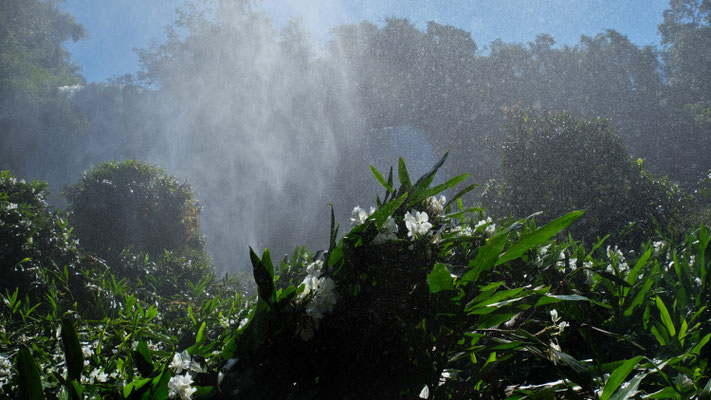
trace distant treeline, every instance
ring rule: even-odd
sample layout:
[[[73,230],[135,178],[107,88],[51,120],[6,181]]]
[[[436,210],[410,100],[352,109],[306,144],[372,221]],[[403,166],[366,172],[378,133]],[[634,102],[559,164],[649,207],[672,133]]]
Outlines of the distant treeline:
[[[500,175],[499,158],[506,107],[530,108],[539,113],[565,111],[576,118],[607,117],[635,158],[642,158],[650,172],[667,176],[691,192],[711,167],[711,8],[707,0],[671,1],[660,28],[662,47],[637,46],[621,33],[609,30],[592,37],[583,36],[575,46],[556,46],[552,36],[542,33],[527,44],[492,42],[483,49],[467,31],[430,22],[424,32],[406,19],[389,18],[381,26],[370,22],[335,27],[325,49],[315,49],[305,29],[294,20],[278,33],[268,18],[251,10],[248,0],[214,3],[198,1],[182,10],[164,42],[139,51],[142,69],[133,75],[114,78],[110,83],[87,85],[62,43],[86,36],[84,29],[52,1],[28,0],[3,2],[0,18],[0,167],[21,176],[44,179],[58,187],[76,181],[82,171],[103,160],[133,158],[158,163],[177,176],[190,178],[203,200],[221,211],[205,211],[206,227],[211,218],[225,223],[228,232],[239,226],[265,243],[292,243],[292,239],[324,234],[306,228],[285,231],[280,225],[309,226],[314,214],[293,211],[322,207],[340,193],[335,209],[344,212],[364,196],[350,173],[368,160],[358,151],[367,132],[384,127],[409,126],[426,132],[437,154],[451,149],[450,172],[472,172],[479,183]],[[207,238],[218,246],[234,246],[234,237],[218,230]],[[225,206],[241,212],[224,213]],[[291,207],[279,206],[287,198]]]

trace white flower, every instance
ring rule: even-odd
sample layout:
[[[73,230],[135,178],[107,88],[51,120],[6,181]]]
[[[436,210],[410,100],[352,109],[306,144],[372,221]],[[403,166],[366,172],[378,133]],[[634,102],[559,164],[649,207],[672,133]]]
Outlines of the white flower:
[[[191,359],[191,357],[187,350],[185,350],[181,353],[176,353],[173,358],[173,359],[169,365],[170,368],[173,369],[174,373],[179,374],[184,370],[189,371],[202,372],[202,368],[200,367],[199,363]]]
[[[557,323],[560,319],[560,318],[556,309],[552,309],[550,312],[551,318],[553,322],[557,324]]]
[[[458,238],[459,237],[469,237],[474,235],[474,231],[470,226],[466,225],[457,225],[452,228],[452,232],[456,234]]]
[[[108,376],[107,374],[99,369],[96,369],[92,370],[88,377],[84,376],[82,377],[84,381],[88,382],[90,384],[94,384],[95,381],[100,383],[104,383],[107,382]]]
[[[197,389],[192,387],[193,380],[190,374],[183,375],[172,376],[168,384],[169,392],[169,398],[174,399],[177,395],[182,400],[190,400],[192,395]]]
[[[307,274],[312,276],[319,277],[322,275],[323,271],[323,262],[322,260],[318,260],[313,262],[306,267],[307,273]]]
[[[7,357],[0,355],[0,376],[6,376],[10,375],[11,369],[11,363]]]
[[[687,388],[693,387],[693,381],[687,376],[685,374],[679,373],[676,377],[672,378],[673,381],[675,385]]]
[[[380,232],[375,237],[372,243],[377,245],[382,244],[389,241],[396,240],[397,238],[398,227],[395,221],[392,217],[388,217],[382,227]]]
[[[656,241],[654,242],[653,243],[653,256],[656,257],[660,255],[666,242],[662,241]]]
[[[316,293],[309,303],[306,308],[306,314],[313,318],[315,321],[323,318],[325,312],[331,312],[337,301],[335,291],[336,284],[331,278],[324,277],[317,279],[315,290]]]
[[[545,256],[548,252],[548,251],[552,244],[549,244],[545,246],[539,248],[538,252],[541,257]]]
[[[445,203],[446,205],[446,199],[443,195],[439,197],[439,201],[435,196],[428,197],[425,201],[427,211],[430,215],[434,216],[438,216],[442,215],[444,208]]]
[[[351,224],[354,226],[360,225],[366,222],[369,216],[367,212],[363,209],[358,206],[357,206],[353,209],[352,214],[352,218],[350,218]]]
[[[426,235],[432,227],[432,224],[428,222],[429,217],[427,213],[423,212],[415,211],[414,215],[409,212],[406,213],[404,217],[405,223],[408,230],[408,236],[414,239]]]
[[[560,268],[564,268],[565,266],[565,259],[566,255],[564,251],[562,251],[559,253],[558,260],[556,263],[556,267]]]
[[[495,232],[496,226],[490,217],[486,217],[488,218],[481,220],[476,224],[474,228],[475,230],[479,228],[480,227],[485,227],[484,231],[487,237],[492,237]]]
[[[615,259],[619,262],[624,262],[625,259],[623,253],[616,245],[613,250],[609,244],[606,249],[606,251],[608,258],[612,260]]]
[[[83,363],[84,366],[88,366],[90,363],[91,356],[93,355],[93,350],[87,345],[82,347],[82,351],[83,355],[84,358]]]
[[[12,210],[17,209],[18,205],[15,203],[8,203],[6,207],[7,210]]]

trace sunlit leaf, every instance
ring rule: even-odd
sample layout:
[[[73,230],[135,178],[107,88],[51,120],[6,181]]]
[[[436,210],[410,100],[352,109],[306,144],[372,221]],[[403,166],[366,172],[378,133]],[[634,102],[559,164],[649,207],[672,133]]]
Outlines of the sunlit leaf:
[[[506,262],[510,261],[519,257],[532,248],[543,244],[568,226],[582,215],[584,211],[574,211],[556,219],[541,227],[532,232],[528,233],[523,236],[508,249],[497,261],[495,265],[500,265]]]
[[[436,263],[433,268],[431,272],[427,276],[427,281],[429,285],[429,290],[430,294],[437,293],[441,291],[450,290],[454,289],[454,287],[449,269],[444,264],[440,263]]]
[[[626,361],[612,372],[604,387],[600,400],[606,400],[610,399],[612,395],[619,387],[641,359],[644,357],[642,356],[636,356]]]
[[[657,296],[655,302],[659,310],[661,320],[668,332],[670,337],[676,336],[676,329],[669,313],[661,298]]]

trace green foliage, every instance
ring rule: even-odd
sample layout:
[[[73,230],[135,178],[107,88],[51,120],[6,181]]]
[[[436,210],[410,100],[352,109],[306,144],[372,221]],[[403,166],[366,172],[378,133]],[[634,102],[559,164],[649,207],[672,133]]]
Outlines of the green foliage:
[[[534,112],[512,109],[510,113],[506,139],[502,149],[502,180],[490,182],[481,199],[486,209],[499,216],[510,214],[519,217],[542,211],[546,220],[574,209],[584,210],[585,214],[571,231],[574,237],[591,241],[607,233],[612,233],[612,240],[617,243],[625,243],[633,248],[638,246],[658,229],[665,235],[672,235],[685,228],[692,202],[678,187],[663,180],[654,178],[644,170],[640,162],[634,163],[611,126],[604,120],[578,120],[565,113],[541,115]]]
[[[15,178],[7,171],[0,171],[0,235],[3,239],[0,243],[0,292],[14,293],[13,310],[27,317],[32,311],[36,301],[44,297],[47,291],[52,290],[63,294],[61,302],[62,306],[70,306],[76,300],[88,301],[87,291],[82,288],[85,279],[80,270],[89,266],[100,267],[102,263],[81,253],[64,213],[50,210],[45,200],[47,196],[46,184],[37,181],[29,182]]]
[[[406,184],[407,169],[401,162],[399,189],[389,177],[384,201],[370,212],[355,208],[350,231],[338,240],[332,219],[330,251],[312,254],[302,247],[276,265],[266,249],[261,256],[250,251],[258,296],[248,301],[234,292],[239,283],[228,278],[175,281],[175,291],[158,290],[149,273],[129,283],[108,271],[86,275],[86,285],[112,299],[90,319],[81,307],[58,314],[51,308],[57,294],[49,290],[42,311],[25,315],[17,292],[6,294],[0,306],[0,393],[53,398],[264,398],[426,398],[430,399],[545,398],[583,398],[606,399],[641,398],[687,399],[708,397],[711,370],[708,365],[711,336],[710,296],[711,238],[705,225],[678,242],[644,242],[638,251],[622,251],[601,239],[590,248],[577,241],[557,242],[554,238],[568,226],[574,227],[586,215],[576,210],[538,228],[533,217],[496,223],[477,209],[464,209],[462,199],[450,204],[428,185],[441,163],[416,184]],[[411,204],[415,191],[434,195]],[[12,367],[2,360],[15,359]]]
[[[85,173],[79,181],[65,192],[71,214],[71,222],[83,247],[107,259],[115,259],[125,248],[137,252],[145,252],[152,256],[159,256],[166,251],[176,251],[195,256],[203,256],[204,244],[199,228],[199,208],[190,185],[180,183],[174,178],[165,174],[161,168],[132,160],[121,162],[105,162]]]

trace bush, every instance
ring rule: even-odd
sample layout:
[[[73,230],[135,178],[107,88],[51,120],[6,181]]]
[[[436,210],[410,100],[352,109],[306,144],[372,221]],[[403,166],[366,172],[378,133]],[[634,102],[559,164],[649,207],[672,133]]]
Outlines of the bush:
[[[144,252],[152,256],[160,256],[165,250],[191,253],[204,257],[204,242],[199,229],[199,208],[190,185],[180,183],[174,178],[165,174],[161,168],[133,160],[121,162],[105,162],[85,173],[78,183],[65,191],[71,213],[71,222],[83,247],[109,260],[116,260],[123,250],[130,249],[134,252]]]
[[[608,233],[613,235],[612,240],[635,248],[658,230],[667,235],[674,235],[689,217],[684,214],[691,211],[691,199],[676,186],[663,179],[656,179],[644,170],[642,160],[633,161],[612,127],[604,119],[576,120],[566,113],[541,115],[516,109],[509,112],[509,119],[502,151],[501,180],[489,182],[482,196],[483,206],[494,215],[524,217],[540,211],[544,211],[544,218],[552,218],[574,209],[584,209],[585,213],[570,232],[577,238],[585,238],[591,241]]]
[[[27,298],[31,304],[45,297],[46,293],[51,290],[57,291],[67,296],[59,296],[68,307],[76,300],[87,300],[83,284],[85,280],[81,268],[100,267],[102,262],[85,255],[77,248],[78,243],[71,234],[72,230],[68,225],[66,215],[60,211],[50,211],[45,199],[48,197],[47,184],[43,182],[18,180],[7,171],[0,171],[0,255],[0,292],[14,292],[17,288],[19,298]]]
[[[399,169],[400,188],[376,173],[387,192],[370,212],[355,207],[350,231],[339,241],[333,217],[328,251],[312,254],[301,248],[275,268],[267,250],[262,257],[250,252],[258,296],[248,302],[234,294],[238,281],[206,279],[196,283],[184,282],[174,297],[143,300],[132,293],[152,288],[156,281],[131,286],[107,273],[89,284],[112,293],[117,300],[102,319],[85,319],[80,312],[70,311],[70,318],[35,318],[20,320],[12,309],[16,299],[0,295],[0,397],[25,391],[54,398],[167,398],[224,399],[417,398],[439,399],[542,398],[706,398],[711,387],[708,344],[711,340],[710,292],[711,236],[704,225],[680,242],[646,242],[639,252],[623,252],[600,241],[590,251],[575,241],[557,242],[553,238],[583,213],[575,210],[539,228],[530,218],[498,226],[477,208],[464,208],[458,197],[474,187],[469,185],[448,202],[437,194],[464,180],[465,174],[430,189],[429,185],[439,165],[412,185],[402,162]],[[172,259],[178,269],[183,261]],[[132,262],[150,264],[138,258]]]

